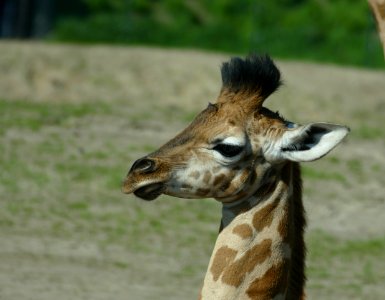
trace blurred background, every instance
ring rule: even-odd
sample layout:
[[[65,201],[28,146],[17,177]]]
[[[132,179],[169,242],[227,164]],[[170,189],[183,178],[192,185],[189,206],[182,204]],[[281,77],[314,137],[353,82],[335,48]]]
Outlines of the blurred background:
[[[217,1],[201,0],[197,1],[189,0],[182,1],[174,0],[82,0],[76,1],[54,0],[0,0],[0,37],[8,38],[46,39],[53,41],[84,43],[100,43],[152,45],[168,47],[189,47],[228,52],[247,52],[251,50],[270,53],[283,58],[296,58],[372,67],[383,67],[383,60],[377,35],[375,23],[366,1],[291,0],[261,1],[244,0],[234,1],[227,0]]]
[[[0,0],[0,300],[65,300],[69,299],[162,300],[197,299],[218,231],[221,205],[212,199],[187,200],[163,196],[150,203],[120,192],[120,183],[133,162],[157,148],[187,126],[198,112],[216,99],[221,85],[220,65],[234,55],[244,56],[251,51],[270,53],[282,72],[284,85],[266,101],[265,105],[290,120],[301,124],[324,121],[348,125],[352,129],[347,139],[327,156],[316,162],[303,164],[304,202],[308,217],[306,240],[308,251],[306,292],[309,299],[385,299],[385,201],[384,197],[385,173],[384,89],[385,85],[384,59],[374,20],[366,0],[278,0],[274,1],[186,0],[143,1],[103,0],[66,1],[62,0]]]

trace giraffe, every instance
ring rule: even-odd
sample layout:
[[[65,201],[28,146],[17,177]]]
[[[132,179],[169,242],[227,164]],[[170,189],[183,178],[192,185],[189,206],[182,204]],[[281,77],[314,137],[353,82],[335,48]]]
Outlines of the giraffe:
[[[385,0],[368,0],[370,6],[377,22],[377,25],[379,33],[380,39],[382,43],[384,54],[384,58],[385,56]]]
[[[153,200],[162,194],[183,198],[213,198],[222,203],[222,217],[218,235],[199,297],[204,300],[247,299],[304,299],[305,273],[305,247],[304,238],[305,218],[302,200],[300,163],[319,159],[340,143],[350,130],[345,126],[327,123],[315,123],[300,125],[286,120],[278,114],[263,106],[263,101],[281,85],[281,73],[269,56],[252,54],[243,59],[235,57],[221,66],[222,87],[216,101],[197,115],[190,125],[156,151],[134,162],[122,184],[122,191],[127,194],[132,193],[145,200]]]

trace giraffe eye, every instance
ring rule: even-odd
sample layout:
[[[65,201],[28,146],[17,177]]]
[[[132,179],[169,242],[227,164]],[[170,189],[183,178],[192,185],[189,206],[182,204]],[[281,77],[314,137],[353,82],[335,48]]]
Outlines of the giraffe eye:
[[[228,144],[218,144],[212,149],[218,152],[222,155],[226,157],[232,157],[237,155],[241,153],[243,149],[243,146],[234,145]]]

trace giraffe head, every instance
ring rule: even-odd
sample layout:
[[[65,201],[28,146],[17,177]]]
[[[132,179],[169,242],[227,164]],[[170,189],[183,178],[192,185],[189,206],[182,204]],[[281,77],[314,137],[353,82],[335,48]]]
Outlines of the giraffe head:
[[[340,143],[349,131],[348,127],[326,123],[315,123],[300,125],[287,121],[278,114],[271,111],[263,106],[264,100],[280,86],[281,82],[279,70],[268,56],[249,55],[246,59],[233,58],[221,67],[222,87],[216,102],[211,104],[199,114],[188,127],[156,151],[134,162],[124,181],[122,189],[124,193],[133,193],[144,200],[152,200],[162,194],[185,198],[203,198],[212,197],[224,203],[232,202],[250,196],[274,174],[275,170],[288,161],[313,161],[323,156]]]

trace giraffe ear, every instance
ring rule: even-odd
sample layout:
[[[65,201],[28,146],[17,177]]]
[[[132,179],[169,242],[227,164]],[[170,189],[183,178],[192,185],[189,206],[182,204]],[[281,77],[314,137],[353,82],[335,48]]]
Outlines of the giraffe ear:
[[[350,130],[348,127],[340,125],[325,123],[312,123],[310,124],[287,130],[279,140],[266,149],[265,154],[266,158],[273,161],[288,160],[299,162],[304,162],[317,160],[327,154],[341,142]]]

